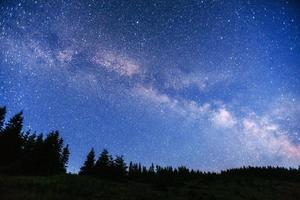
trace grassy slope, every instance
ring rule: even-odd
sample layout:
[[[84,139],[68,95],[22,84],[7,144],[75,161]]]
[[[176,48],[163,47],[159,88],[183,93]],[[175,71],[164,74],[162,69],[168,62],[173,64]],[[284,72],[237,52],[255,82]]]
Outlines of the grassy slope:
[[[7,200],[17,199],[28,200],[45,200],[68,199],[72,200],[105,199],[135,199],[139,200],[148,199],[197,199],[195,200],[207,199],[211,200],[216,199],[226,199],[230,200],[241,199],[270,199],[274,200],[278,199],[286,200],[291,199],[300,200],[300,182],[293,182],[274,180],[266,180],[259,178],[254,178],[232,177],[224,180],[219,178],[212,180],[198,180],[190,181],[179,187],[173,187],[163,188],[148,184],[133,182],[123,182],[123,183],[97,179],[88,177],[83,177],[68,175],[64,176],[42,177],[0,177],[0,200]]]

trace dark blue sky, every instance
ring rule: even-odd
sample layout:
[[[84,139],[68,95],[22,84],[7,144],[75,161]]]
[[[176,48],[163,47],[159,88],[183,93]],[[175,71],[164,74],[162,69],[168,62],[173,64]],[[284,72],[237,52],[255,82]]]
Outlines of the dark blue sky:
[[[43,1],[37,0],[11,1],[5,0],[0,2],[0,105],[7,105],[10,115],[23,109],[25,118],[25,130],[30,129],[45,133],[58,129],[71,149],[69,171],[77,171],[88,151],[93,146],[98,152],[105,147],[114,154],[124,154],[126,160],[140,161],[148,166],[152,162],[162,165],[182,165],[203,170],[216,170],[247,165],[266,165],[297,166],[300,162],[300,5],[294,1],[240,1],[236,0],[186,1],[120,1],[56,0]]]

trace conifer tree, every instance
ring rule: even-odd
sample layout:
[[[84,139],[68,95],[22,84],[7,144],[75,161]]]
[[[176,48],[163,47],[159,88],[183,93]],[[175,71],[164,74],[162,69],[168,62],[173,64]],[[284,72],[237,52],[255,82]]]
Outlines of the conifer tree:
[[[94,173],[95,161],[95,152],[93,148],[92,148],[90,152],[88,154],[83,166],[80,169],[80,170],[79,174],[82,175],[92,175]]]
[[[152,163],[150,167],[149,168],[149,174],[153,175],[154,174],[155,174],[154,164]]]
[[[65,173],[66,169],[66,164],[68,160],[69,152],[68,148],[67,147],[63,148],[63,140],[59,135],[59,131],[55,131],[48,134],[45,139],[42,143],[40,151],[39,160],[41,164],[43,172],[46,174],[54,174]]]
[[[6,163],[5,159],[4,154],[6,150],[6,134],[5,136],[3,132],[4,128],[4,125],[6,112],[6,108],[4,107],[0,107],[0,166],[5,164]]]
[[[22,112],[21,112],[19,113],[18,113],[10,119],[6,126],[1,132],[1,137],[0,158],[0,165],[8,165],[17,160],[20,158],[22,149],[22,135],[23,119]],[[1,112],[3,113],[4,112],[5,114],[5,110]]]
[[[126,169],[127,171],[127,167],[125,162],[123,158],[123,156],[116,156],[115,160],[114,161],[114,165],[115,173],[116,173],[115,175],[120,178],[122,178],[126,176],[127,172]]]
[[[1,133],[4,128],[4,124],[6,112],[6,107],[0,107],[0,135]]]
[[[111,166],[113,163],[112,157],[110,156],[108,151],[105,148],[101,153],[98,159],[95,164],[95,174],[101,177],[107,177],[111,176],[112,170]]]
[[[139,163],[138,166],[138,175],[140,176],[142,174],[142,170],[141,163]]]
[[[133,165],[132,161],[130,161],[128,169],[128,176],[130,176],[130,178],[133,174]]]
[[[69,158],[70,153],[69,149],[69,145],[67,145],[67,146],[63,148],[61,155],[61,163],[63,168],[62,169],[63,172],[66,172],[66,170]]]

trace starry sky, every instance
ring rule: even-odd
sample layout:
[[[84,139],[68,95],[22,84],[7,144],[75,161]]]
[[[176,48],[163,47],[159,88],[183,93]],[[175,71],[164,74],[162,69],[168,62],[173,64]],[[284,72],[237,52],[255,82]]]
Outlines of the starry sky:
[[[24,129],[45,133],[58,129],[65,140],[70,146],[71,154],[68,171],[77,172],[91,146],[98,152],[106,147],[113,155],[122,153],[127,161],[141,162],[146,165],[153,163],[163,165],[184,165],[195,169],[214,171],[247,165],[265,165],[293,167],[300,165],[300,5],[297,1],[223,0],[150,0],[144,1],[104,0],[1,0],[0,6],[0,104],[8,107],[8,117],[23,109],[25,120]]]

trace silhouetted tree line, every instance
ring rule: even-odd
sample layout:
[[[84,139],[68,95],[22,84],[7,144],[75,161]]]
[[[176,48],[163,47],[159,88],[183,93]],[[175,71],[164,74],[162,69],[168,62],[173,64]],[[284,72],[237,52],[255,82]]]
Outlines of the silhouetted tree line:
[[[296,169],[279,167],[245,167],[226,170],[219,173],[211,172],[202,172],[198,170],[191,170],[184,166],[174,168],[171,166],[164,167],[152,164],[148,167],[141,165],[141,163],[136,163],[130,162],[128,167],[122,156],[116,156],[114,159],[105,148],[96,159],[94,148],[88,154],[84,163],[80,170],[79,174],[83,175],[116,180],[129,180],[153,183],[161,188],[165,189],[166,186],[183,184],[186,180],[201,179],[210,181],[216,178],[223,178],[223,179],[235,177],[254,177],[284,179],[289,179],[300,180],[300,168]]]
[[[0,174],[25,175],[49,175],[66,173],[66,169],[69,156],[69,150],[68,145],[64,145],[64,141],[59,135],[59,131],[54,131],[45,136],[28,131],[26,132],[22,131],[23,125],[23,115],[20,111],[6,122],[5,120],[6,112],[6,107],[0,107]],[[168,185],[176,185],[181,184],[188,180],[201,178],[207,180],[217,178],[248,177],[272,178],[300,180],[300,166],[298,169],[278,167],[245,167],[226,170],[219,173],[203,172],[196,170],[191,170],[184,166],[175,168],[171,166],[164,167],[152,164],[148,167],[144,166],[140,163],[136,163],[130,162],[128,166],[121,155],[113,157],[105,148],[96,159],[95,149],[91,149],[79,171],[79,175],[90,176],[107,179],[118,180],[130,180],[154,183],[162,188]]]
[[[176,168],[170,166],[166,167],[162,167],[158,165],[154,166],[154,163],[149,167],[144,166],[139,163],[130,162],[128,167],[122,156],[116,156],[115,158],[105,149],[102,151],[96,161],[96,157],[94,149],[91,149],[86,158],[83,165],[80,169],[79,175],[83,175],[119,180],[133,180],[137,181],[158,182],[163,185],[164,184],[177,184],[187,179],[193,178],[204,174],[199,171],[190,170],[184,166]]]
[[[23,125],[23,115],[21,111],[15,115],[5,123],[6,107],[0,107],[0,173],[5,174],[17,174],[40,175],[48,175],[64,173],[66,172],[66,167],[70,153],[69,152],[68,146],[64,146],[63,139],[59,135],[58,131],[51,132],[45,137],[41,134],[38,135],[29,131],[25,132],[22,131]]]
[[[252,167],[251,166],[245,167],[245,166],[241,168],[231,169],[230,169],[223,171],[221,171],[220,175],[225,177],[228,176],[232,177],[233,176],[241,176],[250,177],[252,176],[266,178],[272,179],[270,178],[283,179],[295,179],[300,180],[300,165],[298,169],[292,168],[276,167],[272,166]]]
[[[86,160],[80,170],[79,174],[82,175],[86,175],[99,177],[103,178],[122,179],[126,177],[127,173],[127,167],[125,162],[123,158],[123,156],[117,156],[113,158],[106,149],[103,150],[96,161],[95,156],[95,152],[93,148],[88,154]]]

